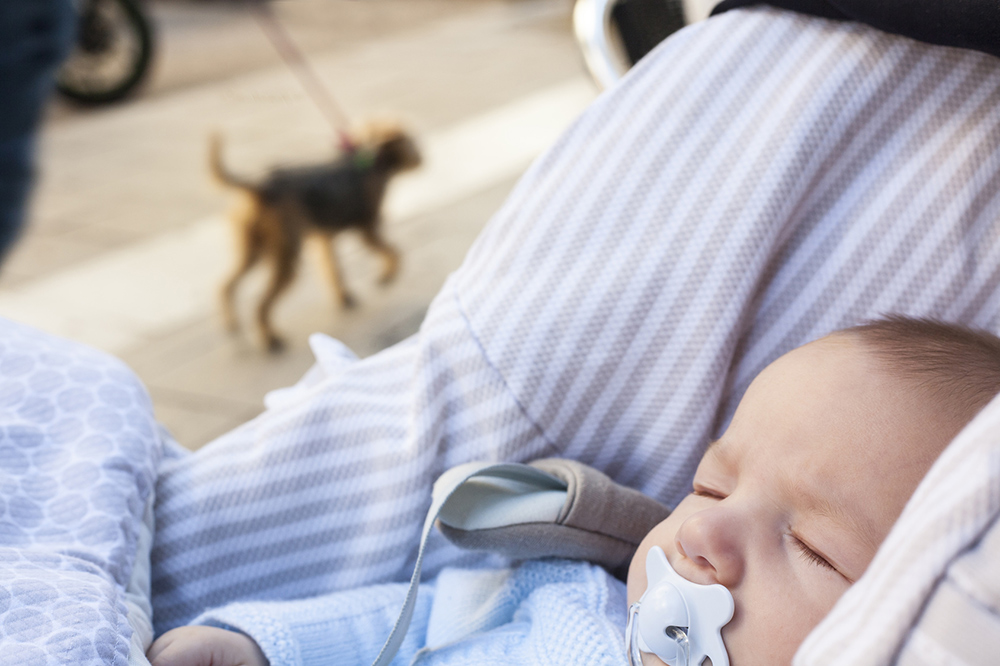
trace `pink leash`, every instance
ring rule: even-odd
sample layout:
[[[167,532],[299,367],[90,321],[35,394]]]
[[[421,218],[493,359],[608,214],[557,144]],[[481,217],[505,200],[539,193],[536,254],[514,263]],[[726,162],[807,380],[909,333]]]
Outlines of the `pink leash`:
[[[359,148],[345,129],[349,124],[347,117],[309,63],[290,35],[274,14],[267,0],[261,0],[253,3],[255,19],[278,53],[296,76],[307,93],[326,118],[339,138],[340,147],[346,154],[352,154]]]

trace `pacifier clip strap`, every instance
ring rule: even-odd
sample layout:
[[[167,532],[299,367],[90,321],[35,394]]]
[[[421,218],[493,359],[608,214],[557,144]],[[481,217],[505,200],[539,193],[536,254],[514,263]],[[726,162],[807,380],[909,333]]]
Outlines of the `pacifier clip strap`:
[[[401,646],[411,621],[415,606],[424,554],[429,536],[440,513],[457,489],[471,479],[477,477],[490,477],[509,480],[521,480],[544,484],[559,483],[558,479],[537,469],[523,464],[507,463],[471,462],[451,469],[444,473],[434,485],[431,505],[423,525],[417,558],[403,606],[389,636],[382,647],[372,666],[389,666]]]

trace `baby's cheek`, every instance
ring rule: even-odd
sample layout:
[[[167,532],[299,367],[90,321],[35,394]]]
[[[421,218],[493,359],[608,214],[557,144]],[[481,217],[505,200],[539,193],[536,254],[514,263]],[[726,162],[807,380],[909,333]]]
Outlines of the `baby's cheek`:
[[[730,658],[730,666],[770,666],[791,664],[794,654],[807,636],[822,620],[846,589],[817,579],[812,586],[783,586],[773,581],[796,579],[787,575],[774,575],[766,581],[745,580],[744,584],[733,590],[735,609],[733,620],[723,628],[722,636]]]
[[[647,585],[644,563],[648,549],[641,544],[632,559],[629,568],[627,578],[627,602],[629,606],[638,601],[646,589]]]

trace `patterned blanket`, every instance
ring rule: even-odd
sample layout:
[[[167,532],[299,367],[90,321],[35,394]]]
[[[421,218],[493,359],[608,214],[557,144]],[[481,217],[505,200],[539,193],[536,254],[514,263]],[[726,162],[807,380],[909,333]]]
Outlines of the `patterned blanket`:
[[[0,319],[0,600],[0,663],[15,666],[58,664],[128,664],[132,634],[126,593],[135,559],[144,511],[152,491],[161,454],[161,440],[145,389],[123,363],[94,350]]]

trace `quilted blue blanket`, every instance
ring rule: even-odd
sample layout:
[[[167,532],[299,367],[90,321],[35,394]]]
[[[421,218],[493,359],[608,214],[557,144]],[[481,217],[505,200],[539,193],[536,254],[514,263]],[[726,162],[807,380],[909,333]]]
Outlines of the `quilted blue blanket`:
[[[0,663],[21,666],[53,664],[127,664],[132,630],[128,622],[125,592],[133,566],[140,527],[163,448],[146,390],[124,364],[99,352],[5,320],[0,322],[0,475]]]

